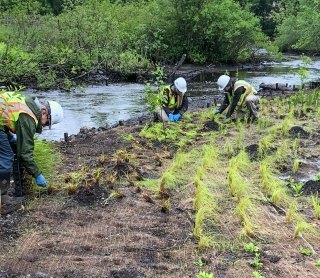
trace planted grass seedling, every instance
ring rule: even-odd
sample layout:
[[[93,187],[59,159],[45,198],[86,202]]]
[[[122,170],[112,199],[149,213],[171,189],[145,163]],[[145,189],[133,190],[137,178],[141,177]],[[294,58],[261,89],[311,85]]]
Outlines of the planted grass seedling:
[[[305,256],[310,256],[314,253],[313,252],[311,249],[303,247],[300,247],[300,251],[299,249],[300,254],[304,255]]]
[[[302,217],[299,217],[299,219],[297,221],[294,232],[294,238],[300,237],[304,234],[302,233],[310,233],[314,234],[315,232],[314,227],[310,224],[305,221]]]
[[[263,266],[263,264],[260,259],[260,255],[259,253],[255,253],[255,255],[254,259],[250,261],[250,266],[253,267],[253,268],[258,270],[262,268]]]
[[[290,203],[285,185],[285,182],[276,177],[272,172],[273,161],[267,158],[260,162],[260,169],[261,183],[262,187],[267,193],[270,197],[273,203],[277,205],[281,205],[282,204],[284,205]]]
[[[303,188],[303,184],[302,182],[296,183],[292,182],[294,183],[290,183],[290,187],[294,190],[294,196],[296,197],[300,196],[301,193]]]
[[[106,158],[105,154],[101,154],[99,157],[98,162],[99,160],[99,163],[101,166],[104,165],[105,161],[106,163]]]
[[[265,276],[260,273],[261,272],[255,271],[254,270],[252,277],[255,278],[265,278]]]
[[[194,261],[194,265],[201,267],[205,266],[206,265],[205,261],[204,263],[200,257],[199,260],[195,262]]]
[[[259,252],[259,247],[254,244],[255,243],[249,242],[251,243],[246,243],[244,246],[244,250],[249,253],[254,254]]]
[[[197,276],[197,278],[214,278],[213,273],[209,272],[201,271]]]
[[[292,171],[294,174],[298,172],[300,164],[300,161],[297,159],[295,159],[293,163],[293,166]]]
[[[314,214],[317,219],[320,219],[320,200],[318,196],[318,192],[316,195],[311,196],[311,200],[313,208]]]
[[[286,212],[286,223],[290,223],[294,221],[296,218],[297,220],[297,206],[296,202],[292,202],[289,206],[289,207]]]
[[[258,145],[259,145],[258,149],[259,157],[262,158],[266,156],[273,147],[273,143],[275,139],[275,138],[274,134],[269,134],[260,140]]]
[[[58,170],[58,169],[62,164],[62,157],[60,153],[55,148],[52,143],[35,138],[34,144],[35,142],[34,151],[34,155],[35,161],[37,165],[41,165],[41,169],[42,173],[46,178],[47,182],[49,186],[53,186],[61,189],[62,179],[55,174]],[[32,179],[33,189],[38,191],[39,187],[35,185],[34,179]]]

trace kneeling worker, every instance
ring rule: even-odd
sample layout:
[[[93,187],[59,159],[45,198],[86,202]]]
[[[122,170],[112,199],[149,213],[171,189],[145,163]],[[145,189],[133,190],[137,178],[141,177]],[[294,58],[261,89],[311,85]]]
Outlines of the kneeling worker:
[[[34,134],[42,132],[42,127],[47,126],[61,122],[63,118],[63,110],[59,103],[52,101],[47,101],[41,102],[36,98],[32,98],[24,95],[18,92],[0,92],[0,182],[1,198],[2,204],[14,204],[19,198],[12,197],[7,194],[10,184],[10,176],[14,158],[14,154],[9,143],[16,143],[17,149],[17,155],[20,160],[21,165],[25,167],[27,172],[34,177],[37,185],[43,187],[48,186],[45,179],[34,160]]]
[[[239,110],[245,103],[249,111],[248,118],[252,122],[258,118],[259,114],[258,108],[257,106],[259,103],[260,98],[257,94],[257,92],[253,86],[247,82],[243,80],[237,80],[226,75],[222,75],[218,78],[217,83],[221,92],[222,90],[225,94],[224,100],[222,104],[219,108],[215,110],[214,114],[220,114],[229,106],[228,112],[223,119],[223,122],[227,120],[232,116],[237,106]]]
[[[165,96],[162,106],[157,108],[158,117],[163,121],[169,121],[174,122],[180,120],[183,114],[187,111],[188,107],[188,99],[185,95],[187,89],[187,85],[186,80],[182,77],[178,77],[171,86],[169,85],[162,88],[162,92]]]

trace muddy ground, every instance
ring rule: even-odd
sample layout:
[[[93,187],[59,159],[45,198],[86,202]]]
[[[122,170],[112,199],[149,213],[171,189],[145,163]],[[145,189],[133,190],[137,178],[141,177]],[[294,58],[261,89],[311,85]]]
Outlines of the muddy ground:
[[[250,264],[254,257],[238,248],[221,250],[213,248],[199,249],[198,242],[193,233],[195,218],[195,212],[193,202],[195,188],[193,183],[184,184],[183,189],[170,191],[161,196],[141,184],[143,180],[160,178],[176,154],[178,147],[168,142],[161,143],[141,137],[140,132],[150,118],[142,118],[116,125],[112,128],[92,129],[83,128],[77,136],[69,137],[69,141],[56,144],[63,157],[63,165],[57,174],[56,179],[48,191],[28,196],[28,201],[22,209],[0,218],[0,278],[19,277],[56,277],[82,278],[90,277],[130,278],[148,277],[197,277],[200,271],[212,272],[215,277],[252,277],[254,270]],[[264,267],[260,272],[266,277],[320,277],[320,270],[314,266],[315,255],[312,260],[300,254],[301,240],[293,240],[291,230],[283,224],[284,215],[272,205],[265,203],[262,212],[265,228],[258,239],[262,245],[261,258]],[[310,163],[305,163],[295,179],[303,179],[305,173],[307,178],[318,171],[316,166],[319,150],[312,147],[320,144],[319,133],[313,134],[312,140],[302,126],[296,126],[291,131],[291,136],[305,137],[304,142],[309,149],[305,156]],[[203,135],[219,130],[217,124],[209,120],[201,128],[195,140],[186,147],[188,151],[203,144]],[[254,134],[247,144],[247,149],[253,160],[257,157],[257,146],[256,125],[249,125],[247,129],[248,134]],[[228,227],[231,238],[234,229],[238,228],[239,222],[231,219],[227,208],[220,204],[226,209],[224,224]],[[191,112],[212,105],[214,100],[203,99],[201,103],[190,107]],[[305,188],[313,193],[320,188],[310,182]],[[319,255],[320,245],[317,238],[310,241]],[[224,136],[232,138],[234,131],[230,130]],[[71,187],[72,182],[77,184],[76,190]],[[315,227],[319,228],[319,220],[315,220]],[[169,199],[171,204],[168,208],[165,201]],[[216,142],[223,145],[223,137]],[[226,207],[231,202],[227,198]],[[133,134],[133,139],[127,136]],[[310,210],[308,216],[312,218]],[[78,174],[75,180],[74,173]]]

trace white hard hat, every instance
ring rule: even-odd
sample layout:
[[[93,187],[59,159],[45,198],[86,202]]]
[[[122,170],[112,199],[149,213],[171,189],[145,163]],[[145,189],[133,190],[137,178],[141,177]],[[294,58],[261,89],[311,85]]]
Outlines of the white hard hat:
[[[226,87],[228,84],[230,80],[230,76],[226,75],[222,75],[218,78],[217,83],[217,84],[219,87],[218,89],[221,91],[223,91]]]
[[[177,78],[174,82],[175,87],[183,94],[187,91],[187,85],[186,80],[182,77],[178,77],[180,78]]]
[[[50,126],[54,124],[56,124],[62,121],[63,117],[63,110],[60,104],[54,101],[48,101],[49,107],[49,112],[51,120],[50,121]]]

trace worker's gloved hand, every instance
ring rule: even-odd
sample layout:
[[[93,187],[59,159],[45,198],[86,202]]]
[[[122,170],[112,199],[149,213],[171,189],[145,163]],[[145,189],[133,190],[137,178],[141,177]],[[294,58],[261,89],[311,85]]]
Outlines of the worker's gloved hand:
[[[224,123],[229,121],[231,119],[229,117],[225,116],[224,116],[221,121]]]
[[[16,134],[9,134],[8,137],[10,145],[11,144],[16,144],[17,140]]]
[[[168,116],[170,122],[173,122],[174,120],[174,116],[171,112]]]
[[[47,185],[46,181],[43,175],[41,174],[40,174],[34,179],[36,180],[36,184],[41,187],[46,187]]]
[[[173,116],[173,120],[176,121],[177,121],[183,116],[180,114],[174,114]]]
[[[214,115],[220,114],[220,110],[217,108],[216,110],[215,108]]]

